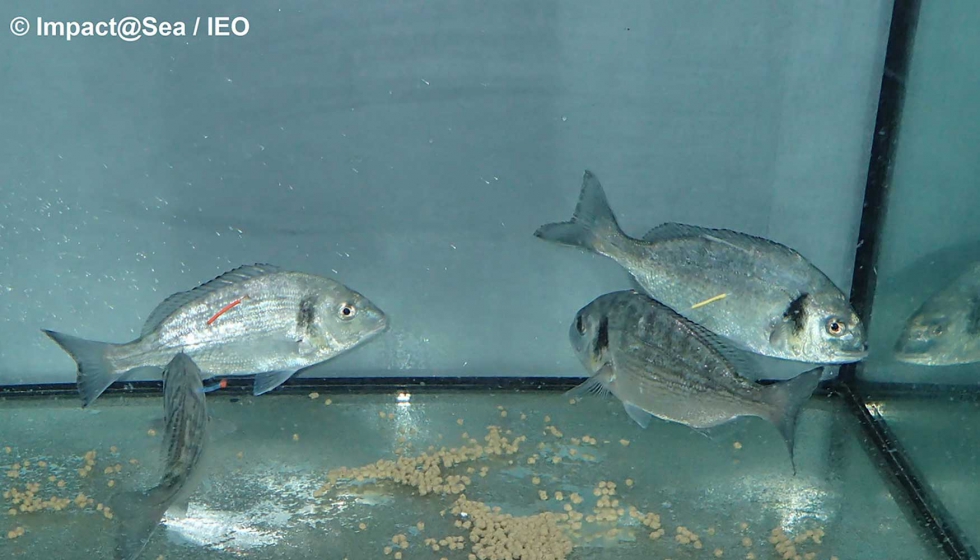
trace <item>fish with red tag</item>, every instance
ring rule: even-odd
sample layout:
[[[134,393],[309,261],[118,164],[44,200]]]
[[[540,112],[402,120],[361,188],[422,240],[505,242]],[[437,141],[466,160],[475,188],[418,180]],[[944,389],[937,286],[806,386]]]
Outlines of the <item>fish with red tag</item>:
[[[278,387],[299,370],[331,359],[373,338],[387,329],[388,319],[384,312],[364,296],[335,280],[302,272],[286,271],[269,264],[255,264],[236,268],[192,290],[175,294],[163,301],[149,316],[138,339],[121,344],[92,341],[49,330],[42,330],[63,348],[77,363],[77,384],[84,406],[88,406],[109,386],[137,368],[148,367],[163,368],[178,352],[184,352],[197,364],[205,377],[255,375],[253,394],[260,395]]]

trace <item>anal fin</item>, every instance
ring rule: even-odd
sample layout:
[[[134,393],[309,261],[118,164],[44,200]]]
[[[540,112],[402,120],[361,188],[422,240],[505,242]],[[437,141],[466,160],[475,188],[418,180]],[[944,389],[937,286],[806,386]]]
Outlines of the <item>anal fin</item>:
[[[649,426],[652,415],[651,414],[632,404],[624,402],[624,408],[629,417],[637,423],[641,427],[645,429]]]
[[[253,391],[253,395],[257,396],[268,392],[276,388],[282,384],[298,371],[297,369],[282,370],[265,372],[257,374],[254,380]]]

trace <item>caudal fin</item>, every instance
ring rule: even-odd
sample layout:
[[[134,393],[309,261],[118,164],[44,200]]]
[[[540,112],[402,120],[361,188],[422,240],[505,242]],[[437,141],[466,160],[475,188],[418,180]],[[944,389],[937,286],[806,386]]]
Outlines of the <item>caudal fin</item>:
[[[132,491],[120,492],[112,497],[110,503],[115,517],[119,519],[117,529],[114,560],[135,560],[144,549],[159,525],[168,507],[165,497],[166,492],[157,487],[148,492]]]
[[[603,189],[598,179],[587,169],[584,174],[582,189],[578,203],[571,221],[543,225],[533,235],[546,240],[565,245],[580,247],[608,256],[613,256],[611,253],[619,243],[626,238],[619,226],[609,205]]]
[[[117,373],[107,357],[107,350],[115,345],[107,343],[92,341],[48,330],[41,329],[44,333],[61,346],[77,363],[77,385],[79,393],[83,401],[83,407],[90,405],[110,385],[121,377],[125,372]]]
[[[794,452],[795,431],[798,417],[804,405],[819,384],[824,368],[819,367],[803,373],[789,380],[771,385],[767,388],[770,407],[769,418],[780,432],[788,448],[794,475],[796,471]]]

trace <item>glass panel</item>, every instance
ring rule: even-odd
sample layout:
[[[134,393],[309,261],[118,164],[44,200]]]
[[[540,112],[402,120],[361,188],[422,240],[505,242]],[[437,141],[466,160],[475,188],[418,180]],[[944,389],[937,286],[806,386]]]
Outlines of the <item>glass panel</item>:
[[[669,2],[568,2],[422,3],[361,2],[354,6],[292,4],[230,9],[250,22],[245,37],[145,37],[130,44],[112,37],[2,37],[13,56],[3,97],[8,128],[19,132],[6,140],[3,241],[1,245],[0,380],[8,385],[75,381],[72,359],[39,331],[43,328],[94,340],[122,343],[134,339],[157,303],[238,266],[259,261],[336,279],[374,301],[390,318],[390,332],[301,376],[421,375],[550,376],[582,373],[568,345],[567,330],[576,310],[601,293],[631,287],[619,266],[533,237],[538,226],[571,218],[586,168],[598,174],[622,228],[634,238],[667,221],[730,228],[774,239],[801,251],[846,292],[849,283],[890,5],[884,0],[841,8],[763,2],[690,6]],[[106,20],[119,15],[111,3],[75,3],[37,15],[44,19]],[[194,21],[199,8],[183,6],[156,13],[158,19]],[[159,379],[159,372],[134,372],[129,379]]]
[[[977,481],[980,474],[976,443],[980,412],[976,389],[980,363],[980,229],[975,210],[980,207],[980,166],[978,160],[980,101],[980,63],[974,55],[980,47],[980,16],[971,2],[953,1],[940,3],[922,2],[915,38],[892,177],[887,186],[887,207],[876,266],[878,279],[870,328],[871,354],[859,369],[860,391],[874,415],[897,440],[899,449],[912,463],[912,474],[923,487],[919,498],[948,530],[966,558],[980,540],[980,513],[976,506]]]
[[[980,274],[975,267],[980,260],[980,223],[975,216],[980,205],[980,167],[975,146],[980,145],[980,128],[975,117],[980,115],[980,62],[972,55],[980,45],[974,26],[979,16],[968,1],[923,4],[911,64],[893,176],[889,186],[888,206],[877,265],[878,282],[870,337],[872,350],[861,377],[870,381],[975,385],[980,359],[980,341],[976,321],[980,316],[975,307],[980,304]]]

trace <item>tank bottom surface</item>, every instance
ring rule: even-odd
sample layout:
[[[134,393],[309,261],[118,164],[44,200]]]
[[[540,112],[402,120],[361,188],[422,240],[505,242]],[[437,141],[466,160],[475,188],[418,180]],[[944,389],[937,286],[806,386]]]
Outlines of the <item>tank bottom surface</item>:
[[[786,558],[919,560],[944,557],[905,515],[867,453],[862,432],[838,400],[813,397],[801,416],[797,432],[795,477],[784,444],[773,425],[748,417],[704,432],[655,419],[645,431],[630,420],[614,397],[589,396],[573,403],[559,392],[404,392],[370,394],[269,394],[256,398],[219,391],[206,397],[212,418],[206,474],[183,513],[171,508],[140,557],[147,559],[259,558],[266,559],[599,559]],[[120,520],[104,507],[121,490],[150,488],[159,482],[162,462],[162,402],[161,398],[105,395],[86,410],[74,399],[11,399],[0,403],[0,460],[4,501],[0,521],[0,558],[73,559],[111,558]]]
[[[978,501],[977,482],[980,478],[980,402],[974,398],[936,398],[932,399],[886,398],[869,401],[869,407],[882,416],[923,479],[948,512],[969,543],[975,546],[980,542],[980,501]]]

